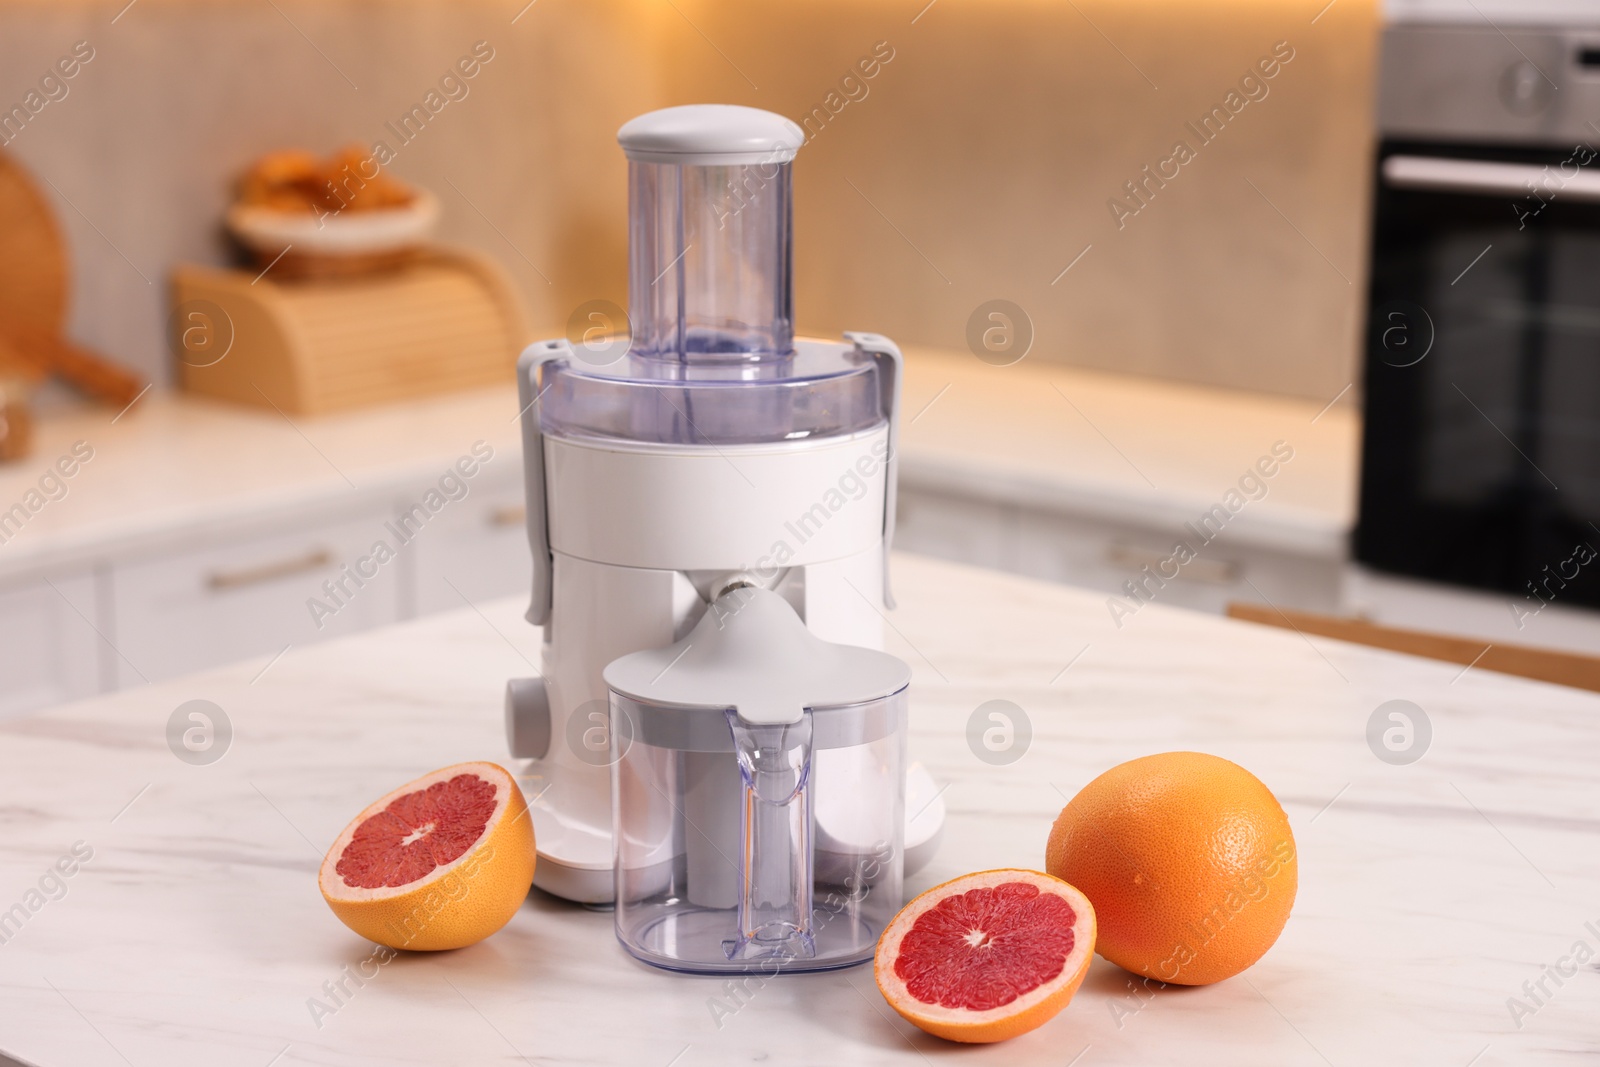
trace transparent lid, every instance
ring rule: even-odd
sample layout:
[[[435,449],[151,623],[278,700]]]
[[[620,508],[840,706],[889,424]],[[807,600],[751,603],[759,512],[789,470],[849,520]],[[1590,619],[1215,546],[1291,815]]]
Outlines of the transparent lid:
[[[630,160],[630,304],[627,348],[607,330],[574,342],[574,359],[548,363],[541,373],[541,421],[547,433],[675,444],[761,443],[856,432],[884,420],[875,361],[838,345],[796,343],[793,324],[791,162],[804,137],[797,125],[769,111],[723,105],[696,105],[651,112],[624,125],[618,138]]]
[[[851,433],[883,424],[885,417],[876,358],[843,345],[802,341],[783,359],[736,364],[668,363],[630,353],[608,367],[584,363],[582,347],[575,347],[577,359],[558,359],[542,366],[538,383],[542,430],[556,436],[612,438],[666,444],[738,444],[787,441]]]

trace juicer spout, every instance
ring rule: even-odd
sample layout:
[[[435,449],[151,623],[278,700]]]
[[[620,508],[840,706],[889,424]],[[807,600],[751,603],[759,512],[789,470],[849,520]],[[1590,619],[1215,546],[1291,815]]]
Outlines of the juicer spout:
[[[729,959],[813,958],[813,899],[814,842],[810,783],[813,749],[813,719],[808,708],[794,723],[751,723],[735,708],[725,713],[733,737],[742,783],[739,871],[738,935],[723,944]]]

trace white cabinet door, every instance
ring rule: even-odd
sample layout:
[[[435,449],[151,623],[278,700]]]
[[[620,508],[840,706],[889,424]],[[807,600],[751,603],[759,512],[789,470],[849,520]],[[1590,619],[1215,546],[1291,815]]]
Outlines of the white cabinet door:
[[[1100,592],[1133,608],[1146,601],[1220,614],[1234,601],[1269,602],[1283,608],[1325,612],[1336,608],[1340,591],[1341,561],[1294,554],[1230,541],[1226,531],[1210,543],[1202,543],[1183,529],[1166,530],[1032,511],[1024,516],[1022,527],[1022,572]],[[1181,539],[1198,550],[1187,562],[1175,563],[1175,547]],[[1138,584],[1137,600],[1127,590],[1130,581]]]
[[[999,503],[922,488],[907,488],[903,484],[898,492],[894,549],[975,565],[1016,572],[1020,570],[1018,531],[1019,508],[1015,505]]]
[[[466,499],[443,510],[418,534],[415,543],[415,611],[417,615],[465,607],[464,599],[473,604],[508,596],[529,596],[531,584],[531,555],[526,531],[523,489],[520,484],[476,491]]]
[[[172,677],[250,657],[277,654],[287,646],[308,644],[395,621],[400,617],[400,595],[411,546],[400,546],[390,560],[380,563],[371,554],[376,541],[398,545],[383,513],[374,516],[318,525],[306,525],[186,552],[117,564],[112,579],[113,639],[122,658],[119,682],[123,685]]]
[[[1143,580],[1141,600],[1221,614],[1232,600],[1269,601],[1281,607],[1315,611],[1334,611],[1339,601],[1342,564],[1339,559],[1304,556],[1230,542],[1225,533],[1179,569],[1176,577],[1160,582],[1143,575],[1146,565],[1158,574],[1183,531],[1146,527],[915,488],[901,491],[895,548],[1073,585],[1118,599],[1126,596],[1126,582]]]
[[[90,572],[52,576],[0,587],[0,716],[12,715],[93,695],[110,679],[102,670],[102,654],[111,654],[96,632],[98,614],[95,577]]]

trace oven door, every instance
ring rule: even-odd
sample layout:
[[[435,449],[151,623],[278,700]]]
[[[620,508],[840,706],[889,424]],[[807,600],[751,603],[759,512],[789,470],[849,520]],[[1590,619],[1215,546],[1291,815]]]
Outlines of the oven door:
[[[1600,156],[1589,144],[1558,149],[1500,150],[1389,142],[1379,151],[1365,373],[1365,427],[1356,558],[1376,569],[1566,603],[1600,605],[1600,308]]]

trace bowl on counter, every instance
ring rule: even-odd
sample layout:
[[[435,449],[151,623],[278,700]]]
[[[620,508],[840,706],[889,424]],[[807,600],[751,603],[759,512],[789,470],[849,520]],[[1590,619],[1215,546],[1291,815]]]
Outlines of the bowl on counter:
[[[239,203],[229,208],[225,220],[229,231],[243,245],[263,271],[270,269],[278,278],[351,276],[394,268],[414,261],[439,222],[440,204],[430,191],[418,189],[408,204],[357,211],[324,213],[284,211],[274,207]]]

